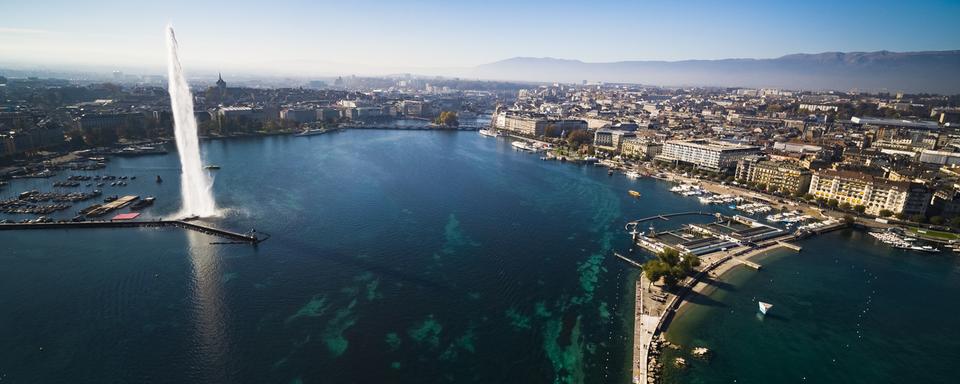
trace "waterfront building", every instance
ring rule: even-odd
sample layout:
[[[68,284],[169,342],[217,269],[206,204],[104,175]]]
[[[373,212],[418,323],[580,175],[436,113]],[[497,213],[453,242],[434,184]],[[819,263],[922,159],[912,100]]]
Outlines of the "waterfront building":
[[[335,121],[341,117],[341,113],[340,110],[333,108],[320,108],[316,110],[316,115],[317,113],[316,119],[320,121],[329,122]]]
[[[78,127],[86,132],[101,131],[107,130],[112,131],[117,131],[124,127],[139,124],[143,124],[144,116],[142,113],[89,113],[81,115],[77,120]]]
[[[743,181],[766,185],[769,191],[779,191],[790,194],[802,194],[808,191],[812,177],[812,172],[796,163],[792,162],[768,161],[758,161],[747,158],[739,161],[736,174],[739,179]]]
[[[62,145],[65,141],[63,127],[57,124],[42,124],[40,125],[35,125],[27,129],[17,129],[13,130],[7,129],[0,130],[0,158],[29,153]],[[4,128],[1,123],[0,128]]]
[[[232,120],[249,119],[248,120],[264,122],[267,120],[268,114],[263,108],[243,107],[222,107],[216,111],[218,117],[221,121]]]
[[[352,118],[359,119],[363,119],[376,118],[382,116],[382,108],[378,107],[359,107],[351,109],[356,113]]]
[[[280,111],[280,119],[298,123],[306,123],[313,122],[317,120],[317,111],[313,109],[300,108],[300,109],[291,108],[287,108]]]
[[[601,128],[596,131],[594,137],[594,145],[601,149],[617,152],[621,152],[624,140],[636,137],[636,133],[622,130]]]
[[[587,122],[582,120],[573,120],[569,119],[561,120],[553,120],[538,116],[528,116],[509,114],[505,112],[501,112],[496,119],[496,127],[505,130],[528,136],[542,136],[549,126],[553,126],[559,132],[571,132],[577,130],[587,130]]]
[[[424,107],[423,102],[419,101],[411,100],[405,100],[401,102],[401,112],[404,116],[408,116],[417,117],[423,114]]]
[[[840,204],[847,203],[853,206],[861,205],[865,207],[865,212],[872,215],[879,215],[881,211],[888,210],[896,214],[901,213],[908,215],[924,214],[930,202],[931,193],[924,185],[905,181],[893,181],[864,173],[852,171],[823,169],[815,172],[811,178],[809,192],[819,198],[831,200],[836,199]]]
[[[670,140],[665,143],[661,154],[655,158],[662,161],[686,163],[694,166],[716,172],[721,172],[729,170],[735,170],[738,161],[748,156],[759,154],[760,148],[755,146],[750,146],[717,141],[711,141],[703,139],[695,139],[693,140]]]
[[[621,153],[628,155],[640,157],[646,159],[652,159],[659,155],[662,152],[663,144],[636,137],[627,137],[629,138],[624,138],[621,144]]]

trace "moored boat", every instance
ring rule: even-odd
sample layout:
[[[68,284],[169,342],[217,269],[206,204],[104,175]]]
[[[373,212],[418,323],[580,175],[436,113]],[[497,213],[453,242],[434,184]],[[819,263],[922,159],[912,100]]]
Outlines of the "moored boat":
[[[514,147],[514,148],[525,151],[534,151],[534,148],[525,142],[521,141],[515,141],[510,144]]]
[[[481,129],[477,132],[481,135],[491,137],[499,137],[504,135],[500,132],[492,128],[488,129]]]

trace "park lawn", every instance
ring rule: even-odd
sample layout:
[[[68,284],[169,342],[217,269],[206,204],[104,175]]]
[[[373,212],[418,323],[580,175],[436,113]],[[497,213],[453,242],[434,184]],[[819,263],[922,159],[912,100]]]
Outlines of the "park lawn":
[[[928,229],[923,229],[915,227],[908,228],[910,231],[919,235],[933,238],[937,238],[947,240],[960,240],[960,235],[954,233],[939,231]],[[926,231],[922,233],[918,231],[921,230]]]

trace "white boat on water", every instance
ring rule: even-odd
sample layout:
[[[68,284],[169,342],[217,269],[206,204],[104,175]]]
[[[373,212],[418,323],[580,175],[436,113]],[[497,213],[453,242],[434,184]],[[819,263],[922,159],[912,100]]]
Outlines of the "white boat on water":
[[[773,306],[772,304],[760,301],[759,302],[759,311],[764,315],[768,314],[767,313]]]
[[[515,141],[510,144],[514,147],[514,148],[525,151],[533,151],[536,149],[527,143],[522,141]]]
[[[295,134],[295,136],[307,136],[318,135],[326,133],[328,131],[324,128],[319,128],[315,129],[306,129],[300,132]]]
[[[491,128],[492,129],[481,129],[477,132],[481,135],[491,137],[498,137],[503,136],[503,134],[496,130]]]
[[[639,173],[635,171],[630,171],[625,173],[625,176],[629,178],[634,179],[638,178],[641,176],[640,173]]]

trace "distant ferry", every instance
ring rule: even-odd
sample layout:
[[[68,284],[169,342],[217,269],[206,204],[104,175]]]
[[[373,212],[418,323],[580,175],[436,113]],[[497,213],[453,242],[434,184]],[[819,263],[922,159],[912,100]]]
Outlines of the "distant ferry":
[[[492,129],[482,129],[478,130],[479,134],[490,137],[500,137],[504,135],[502,133],[491,128]]]
[[[515,141],[511,143],[512,147],[525,151],[535,151],[535,148],[523,141]]]
[[[764,315],[766,315],[769,310],[773,307],[773,305],[765,302],[759,301],[759,311]]]
[[[168,153],[166,149],[162,147],[158,146],[138,146],[134,147],[132,146],[130,147],[126,147],[116,151],[111,152],[113,155],[122,156],[132,156],[147,155],[164,154]]]
[[[307,136],[318,135],[323,134],[328,132],[325,128],[318,128],[316,129],[306,129],[300,132],[295,134],[295,136]]]
[[[218,170],[222,168],[218,165],[208,165],[204,167],[204,169],[211,170]],[[159,179],[159,176],[158,177]]]

